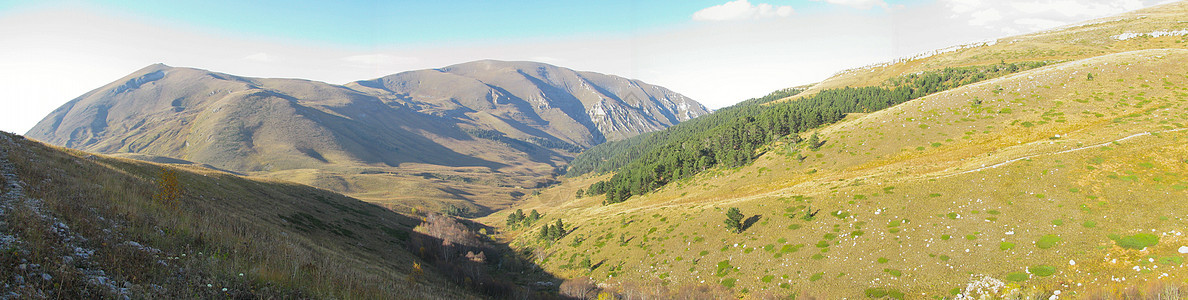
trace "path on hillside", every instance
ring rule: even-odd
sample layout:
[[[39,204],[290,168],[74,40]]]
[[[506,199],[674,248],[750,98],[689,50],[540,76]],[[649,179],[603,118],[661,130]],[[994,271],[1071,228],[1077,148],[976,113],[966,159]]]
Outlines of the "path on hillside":
[[[1119,142],[1138,137],[1156,134],[1188,130],[1188,128],[1180,128],[1176,129],[1152,132],[1146,132],[1135,134],[1114,140],[1092,145],[1054,152],[1029,155],[1009,160],[992,165],[951,174],[933,177],[934,179],[945,178],[970,173],[976,172],[999,167],[1018,161],[1037,157],[1061,154],[1101,147],[1114,143]]]
[[[787,191],[815,182],[820,183],[819,179],[805,181],[790,187],[738,197],[721,198],[711,201],[688,203],[659,203],[643,205],[620,210],[615,212],[635,212],[662,208],[685,207],[691,206],[698,207],[721,206],[756,200],[762,198],[778,197],[790,195]],[[938,179],[987,170],[1007,165],[1022,160],[1044,156],[1056,155],[1102,147],[1118,142],[1148,135],[1188,130],[1188,127],[1168,130],[1139,133],[1113,140],[1092,145],[1047,153],[1033,154],[978,168],[945,175],[933,176],[922,176],[923,179]],[[855,178],[869,177],[873,175],[854,177]],[[1045,141],[1037,141],[1030,144]]]
[[[1045,156],[1055,155],[1097,148],[1139,137],[1163,133],[1183,131],[1188,130],[1188,128],[1173,129],[1153,132],[1149,131],[1135,134],[1109,141],[1087,146],[1047,153],[1033,154],[978,168],[945,175],[930,177],[925,177],[925,179],[939,179],[1001,167],[1022,160]],[[704,206],[707,204],[716,205],[730,204],[749,201],[762,198],[784,195],[783,192],[794,187],[790,187],[784,189],[740,197],[726,199],[722,199],[705,203],[693,204]],[[689,205],[689,203],[681,203],[683,204],[661,205],[653,205],[643,206],[627,210],[627,211],[640,210],[651,208]],[[814,181],[814,179],[797,185],[798,186]]]

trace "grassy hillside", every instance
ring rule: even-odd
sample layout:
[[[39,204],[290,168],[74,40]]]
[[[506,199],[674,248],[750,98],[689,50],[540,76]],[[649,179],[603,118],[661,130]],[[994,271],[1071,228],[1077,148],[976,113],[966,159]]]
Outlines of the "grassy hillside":
[[[957,47],[891,62],[843,71],[807,90],[803,95],[810,95],[819,91],[850,86],[855,87],[880,85],[888,79],[905,74],[950,67],[981,65],[1005,62],[1084,59],[1102,55],[1136,50],[1170,48],[1184,49],[1188,47],[1183,30],[1188,29],[1188,23],[1181,22],[1184,15],[1188,15],[1188,2],[1181,1],[1157,6],[1123,14],[1025,35],[1003,38],[985,43],[978,43]]]
[[[405,249],[423,236],[411,229],[421,222],[336,193],[291,183],[246,178],[197,167],[177,167],[96,155],[51,146],[0,132],[0,257],[0,278],[6,298],[298,298],[475,298]]]
[[[815,133],[806,139],[800,139],[798,134],[844,119],[847,114],[877,111],[915,98],[992,78],[1047,65],[1052,62],[1030,62],[1025,63],[1004,63],[982,66],[954,68],[905,75],[889,79],[888,86],[834,89],[822,91],[799,100],[773,103],[764,100],[775,100],[787,93],[777,92],[763,98],[749,100],[702,119],[685,123],[693,126],[674,126],[673,129],[647,136],[643,142],[628,144],[629,140],[609,146],[609,157],[600,150],[580,155],[571,170],[578,171],[588,163],[595,166],[592,170],[614,170],[616,174],[608,180],[593,185],[587,190],[590,195],[605,194],[608,203],[622,202],[631,196],[650,192],[671,182],[687,178],[712,167],[736,167],[749,164],[759,155],[773,149],[767,146],[773,142],[806,144],[814,152],[822,143]]]
[[[573,230],[555,243],[537,239],[538,227],[511,231],[506,237],[541,254],[538,263],[564,277],[592,276],[597,282],[630,282],[659,289],[707,283],[731,289],[736,295],[821,295],[833,297],[942,297],[977,294],[979,285],[985,294],[1078,297],[1166,294],[1188,281],[1181,246],[1188,246],[1186,210],[1179,199],[1188,199],[1188,148],[1183,147],[1188,140],[1188,67],[1183,66],[1188,50],[1144,50],[1077,60],[994,79],[920,98],[877,112],[858,114],[819,130],[825,143],[815,152],[800,144],[772,144],[772,149],[746,167],[711,170],[622,203],[604,206],[599,196],[574,199],[574,191],[604,177],[581,177],[546,191],[519,207],[544,212],[546,225],[559,217]],[[725,229],[726,211],[733,206],[742,211],[742,234]],[[507,215],[502,212],[481,220],[488,224],[500,223]],[[579,263],[589,258],[590,269]],[[805,154],[802,161],[792,151]]]

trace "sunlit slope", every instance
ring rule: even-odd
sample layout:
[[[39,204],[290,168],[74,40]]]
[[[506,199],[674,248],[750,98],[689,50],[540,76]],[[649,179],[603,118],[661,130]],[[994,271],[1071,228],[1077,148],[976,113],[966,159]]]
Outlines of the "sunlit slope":
[[[1107,54],[1146,49],[1175,48],[1188,48],[1188,23],[1180,22],[1188,16],[1188,2],[1181,1],[1152,7],[1123,14],[1094,20],[1030,34],[1004,38],[986,43],[979,43],[942,50],[911,58],[844,71],[814,86],[802,95],[809,95],[818,91],[849,86],[868,86],[881,84],[887,79],[904,74],[948,67],[991,64],[1002,61],[1071,60],[1082,59]]]
[[[866,115],[856,115],[819,131],[827,142],[818,152],[781,144],[752,165],[734,170],[711,171],[616,205],[602,206],[600,196],[573,200],[573,191],[594,181],[586,177],[547,191],[526,203],[523,209],[538,209],[578,228],[549,247],[538,241],[533,228],[516,240],[547,255],[545,268],[570,276],[590,275],[603,282],[613,277],[644,282],[658,281],[676,285],[703,283],[730,285],[736,293],[798,293],[838,297],[893,290],[912,295],[945,295],[966,285],[973,275],[988,275],[1016,288],[1078,295],[1160,279],[1179,283],[1187,279],[1179,247],[1188,245],[1182,233],[1188,225],[1183,199],[1188,199],[1187,131],[1188,71],[1186,50],[1147,50],[1108,55],[1051,66],[939,93]],[[737,207],[754,223],[741,234],[728,233],[722,226],[727,207]],[[588,256],[597,266],[591,273],[571,266]],[[1138,233],[1151,234],[1159,240],[1155,245],[1135,245],[1146,238]],[[809,222],[802,218],[809,207],[820,212]],[[495,214],[488,222],[497,222],[506,214]]]
[[[310,298],[475,298],[427,267],[418,267],[419,262],[407,249],[410,237],[419,235],[410,229],[420,222],[377,206],[324,190],[291,183],[246,178],[192,166],[171,166],[97,155],[47,145],[18,136],[0,132],[0,250],[0,281],[5,297],[26,298]]]

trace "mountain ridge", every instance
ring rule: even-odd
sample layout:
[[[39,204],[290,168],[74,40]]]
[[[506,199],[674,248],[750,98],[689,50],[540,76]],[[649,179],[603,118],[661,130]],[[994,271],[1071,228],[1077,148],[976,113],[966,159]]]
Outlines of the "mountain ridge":
[[[445,201],[472,211],[486,210],[487,204],[474,205],[475,201],[490,201],[504,205],[557,174],[576,152],[597,144],[663,128],[709,112],[702,105],[671,90],[620,77],[572,70],[542,63],[483,60],[435,69],[411,71],[339,85],[303,79],[254,78],[190,68],[153,64],[78,97],[56,109],[26,133],[29,137],[76,149],[101,153],[134,153],[176,158],[240,173],[262,176],[280,176],[340,192],[373,193],[371,199],[397,204],[395,192],[379,189],[400,179],[419,181],[444,191],[483,181],[485,195],[446,192]],[[407,207],[435,210],[444,204],[440,196],[429,196]],[[477,171],[483,179],[473,178],[460,182],[439,182],[428,177],[474,176]],[[391,174],[398,170],[409,171],[396,177],[363,175]],[[450,174],[413,177],[423,172]]]

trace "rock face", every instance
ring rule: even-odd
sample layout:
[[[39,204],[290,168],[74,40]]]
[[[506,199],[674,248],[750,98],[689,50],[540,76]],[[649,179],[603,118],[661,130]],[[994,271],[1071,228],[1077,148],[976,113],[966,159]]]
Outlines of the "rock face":
[[[558,164],[575,152],[609,140],[620,139],[664,128],[707,113],[703,105],[668,89],[624,78],[530,62],[486,61],[459,64],[439,69],[413,71],[342,85],[295,79],[248,78],[196,69],[153,65],[79,97],[57,109],[28,132],[27,136],[61,146],[102,153],[138,153],[172,157],[243,172],[319,167],[328,164],[352,164],[398,166],[405,163],[496,167],[521,160]],[[478,152],[490,147],[479,140],[503,140],[496,152],[514,153],[517,158],[479,158]]]
[[[568,142],[587,147],[609,140],[615,140],[665,128],[686,120],[708,113],[707,109],[695,101],[665,88],[619,77],[590,72],[581,72],[540,63],[528,62],[508,62],[485,60],[450,66],[440,69],[405,72],[373,80],[354,82],[346,86],[380,97],[398,99],[416,106],[421,111],[443,116],[480,121],[484,118],[493,117],[519,127],[529,127]]]

